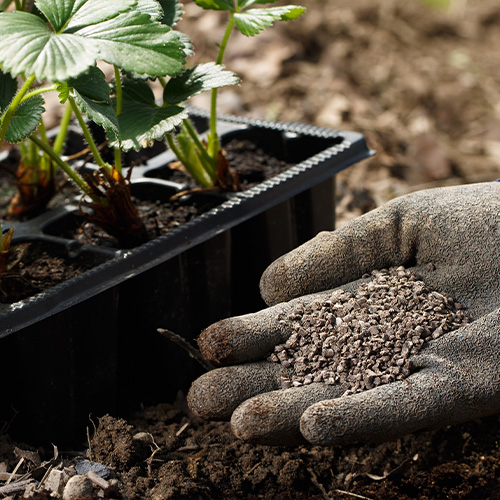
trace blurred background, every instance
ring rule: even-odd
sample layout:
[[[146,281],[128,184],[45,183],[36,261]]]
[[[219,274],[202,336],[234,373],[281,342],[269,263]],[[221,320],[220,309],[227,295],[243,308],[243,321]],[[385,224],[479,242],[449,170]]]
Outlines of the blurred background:
[[[289,0],[278,4],[294,3],[306,6],[308,10],[303,17],[295,21],[277,24],[257,37],[245,38],[235,32],[226,53],[225,66],[241,75],[242,86],[221,90],[220,112],[270,120],[293,121],[362,132],[378,155],[352,167],[338,176],[338,225],[396,196],[423,188],[494,180],[500,176],[500,4],[497,0]],[[192,62],[213,60],[224,29],[225,16],[217,11],[205,12],[188,0],[184,2],[185,16],[178,28],[192,38],[197,54]],[[208,95],[201,95],[192,103],[207,109]]]

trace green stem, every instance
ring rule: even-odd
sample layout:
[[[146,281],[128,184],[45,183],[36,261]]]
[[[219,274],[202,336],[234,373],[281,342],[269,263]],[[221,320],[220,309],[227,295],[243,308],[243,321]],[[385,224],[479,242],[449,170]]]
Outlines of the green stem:
[[[208,137],[208,154],[215,160],[217,159],[218,151],[220,147],[217,131],[217,105],[218,89],[216,88],[211,90],[210,126],[210,133]],[[229,38],[235,23],[234,18],[234,13],[229,11],[229,19],[224,36],[220,45],[216,63],[218,65],[222,64],[223,59]]]
[[[122,88],[120,71],[118,67],[114,64],[114,71],[116,91],[116,113],[118,117],[121,114],[122,110],[122,103],[123,99],[122,94],[123,96]]]
[[[50,158],[45,152],[44,157],[44,161],[40,162],[40,165],[42,169],[49,171],[49,178],[51,178],[53,173],[53,169],[51,169],[51,165]],[[49,144],[49,141],[47,136],[46,129],[44,124],[43,119],[40,121],[39,130],[41,140],[47,144]],[[37,150],[37,154],[38,156],[38,152]]]
[[[11,2],[11,0],[2,0],[4,1],[0,2],[0,7],[1,11],[5,10]]]
[[[116,113],[117,117],[121,115],[122,110],[123,96],[122,88],[120,71],[118,67],[114,65],[115,84],[116,90]],[[114,147],[114,166],[117,171],[121,174],[122,170],[121,149]]]
[[[207,152],[205,147],[201,141],[199,137],[197,132],[189,119],[184,119],[183,124],[184,130],[189,134],[202,157],[204,165],[206,162],[211,170],[213,174],[211,177],[215,177],[216,172],[217,168],[217,164],[211,156]]]
[[[39,131],[41,138],[44,142],[48,143],[48,140],[45,126],[43,120],[41,120],[39,126]]]
[[[19,147],[21,152],[21,156],[23,157],[27,157],[28,151],[28,150],[24,142],[20,142],[22,143],[19,143]]]
[[[60,155],[62,152],[65,140],[67,135],[67,131],[70,123],[71,122],[72,110],[71,106],[66,105],[63,115],[61,119],[60,126],[59,130],[53,145],[53,148],[56,154]]]
[[[0,136],[0,145],[4,139],[11,120],[16,110],[21,103],[25,95],[33,84],[35,80],[35,75],[31,75],[23,84],[4,114],[1,121]]]
[[[166,137],[167,142],[169,147],[175,155],[180,162],[185,166],[187,165],[187,159],[186,157],[181,150],[176,144],[172,136],[172,134],[167,134]]]
[[[25,166],[36,166],[39,162],[39,151],[35,143],[34,142],[30,142],[26,152],[27,153],[25,157],[26,159],[27,165]]]
[[[83,192],[91,197],[93,201],[98,202],[102,202],[100,199],[92,195],[90,188],[82,177],[57,155],[51,147],[33,134],[30,136],[30,140],[34,142],[41,150],[48,154],[49,157],[64,171]]]
[[[122,172],[122,164],[121,151],[120,149],[115,147],[114,150],[114,166],[115,170],[121,174]]]
[[[35,96],[46,92],[53,91],[57,90],[57,86],[56,84],[44,87],[40,87],[26,94],[23,98],[21,102],[22,103],[31,98]]]
[[[109,168],[104,161],[101,156],[94,141],[82,115],[73,97],[69,96],[69,101],[72,109],[79,123],[85,138],[85,139],[98,166],[109,170]]]

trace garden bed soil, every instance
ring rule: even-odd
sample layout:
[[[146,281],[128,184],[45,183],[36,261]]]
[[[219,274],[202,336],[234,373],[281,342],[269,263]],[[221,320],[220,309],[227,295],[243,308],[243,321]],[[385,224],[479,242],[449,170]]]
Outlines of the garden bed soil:
[[[179,397],[175,404],[163,404],[147,408],[127,421],[107,415],[95,420],[96,430],[89,421],[91,441],[88,449],[70,453],[59,450],[60,457],[52,465],[57,469],[72,467],[83,458],[111,468],[111,477],[118,479],[118,485],[107,498],[143,500],[204,499],[326,500],[330,499],[397,500],[449,498],[458,499],[500,499],[499,475],[500,449],[498,438],[500,430],[500,418],[496,416],[433,431],[418,432],[389,443],[328,448],[311,446],[277,447],[247,444],[235,439],[227,422],[207,422],[194,417],[186,408],[184,397]],[[0,440],[0,466],[10,473],[20,461],[20,453],[4,435]],[[23,461],[12,484],[35,475],[40,479],[43,474],[28,460]],[[18,449],[39,451],[42,460],[50,461],[54,454],[54,449],[35,450],[24,444],[18,444]],[[25,497],[32,500],[60,498],[56,495],[51,496],[41,488]],[[102,498],[104,492],[95,486],[92,498]],[[82,443],[85,439],[85,430],[81,429]]]

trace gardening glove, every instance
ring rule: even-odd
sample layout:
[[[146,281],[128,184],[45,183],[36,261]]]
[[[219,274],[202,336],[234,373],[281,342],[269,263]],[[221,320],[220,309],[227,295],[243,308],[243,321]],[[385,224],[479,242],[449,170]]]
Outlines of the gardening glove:
[[[396,199],[348,223],[337,231],[320,233],[315,238],[275,261],[264,273],[261,280],[261,294],[270,308],[255,313],[223,320],[203,330],[198,341],[202,355],[216,365],[230,365],[210,371],[194,382],[188,395],[188,402],[195,413],[207,419],[230,419],[235,435],[250,442],[269,444],[296,444],[306,440],[314,444],[339,445],[357,442],[377,442],[394,439],[411,432],[453,424],[500,412],[500,183],[493,182],[472,185],[419,191]],[[331,295],[322,291],[339,287],[352,292],[356,290],[363,275],[373,270],[402,265],[407,267],[431,288],[449,295],[466,307],[471,323],[425,344],[419,353],[410,357],[411,374],[405,379],[376,387],[364,392],[339,397],[344,391],[338,386],[318,383],[281,390],[280,378],[284,369],[281,365],[264,361],[276,345],[285,342],[292,332],[291,321],[282,320],[300,303],[306,303]]]

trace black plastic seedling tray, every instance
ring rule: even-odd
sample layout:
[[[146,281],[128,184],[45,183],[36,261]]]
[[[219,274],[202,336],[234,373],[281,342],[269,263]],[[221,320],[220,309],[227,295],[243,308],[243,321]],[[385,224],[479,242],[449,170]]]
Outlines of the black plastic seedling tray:
[[[0,340],[5,359],[0,372],[8,381],[14,372],[16,385],[4,392],[1,419],[15,413],[13,427],[29,425],[35,437],[42,435],[71,440],[89,414],[132,410],[140,405],[172,400],[178,390],[185,390],[200,369],[187,355],[156,332],[157,327],[168,328],[191,340],[207,325],[223,317],[253,311],[264,306],[257,291],[260,274],[271,261],[321,231],[334,229],[335,201],[335,174],[372,154],[361,134],[296,124],[262,122],[221,116],[219,126],[223,144],[234,136],[254,140],[262,148],[295,165],[284,172],[244,192],[205,194],[217,206],[189,222],[136,248],[128,250],[80,244],[58,235],[58,229],[72,223],[78,203],[55,208],[29,221],[16,224],[13,243],[40,241],[60,247],[70,257],[85,253],[93,254],[100,264],[78,276],[23,301],[0,307]],[[139,197],[166,199],[187,186],[163,179],[169,163],[175,160],[171,152],[165,151],[132,170],[133,193]],[[192,112],[198,127],[206,122],[206,115]]]

